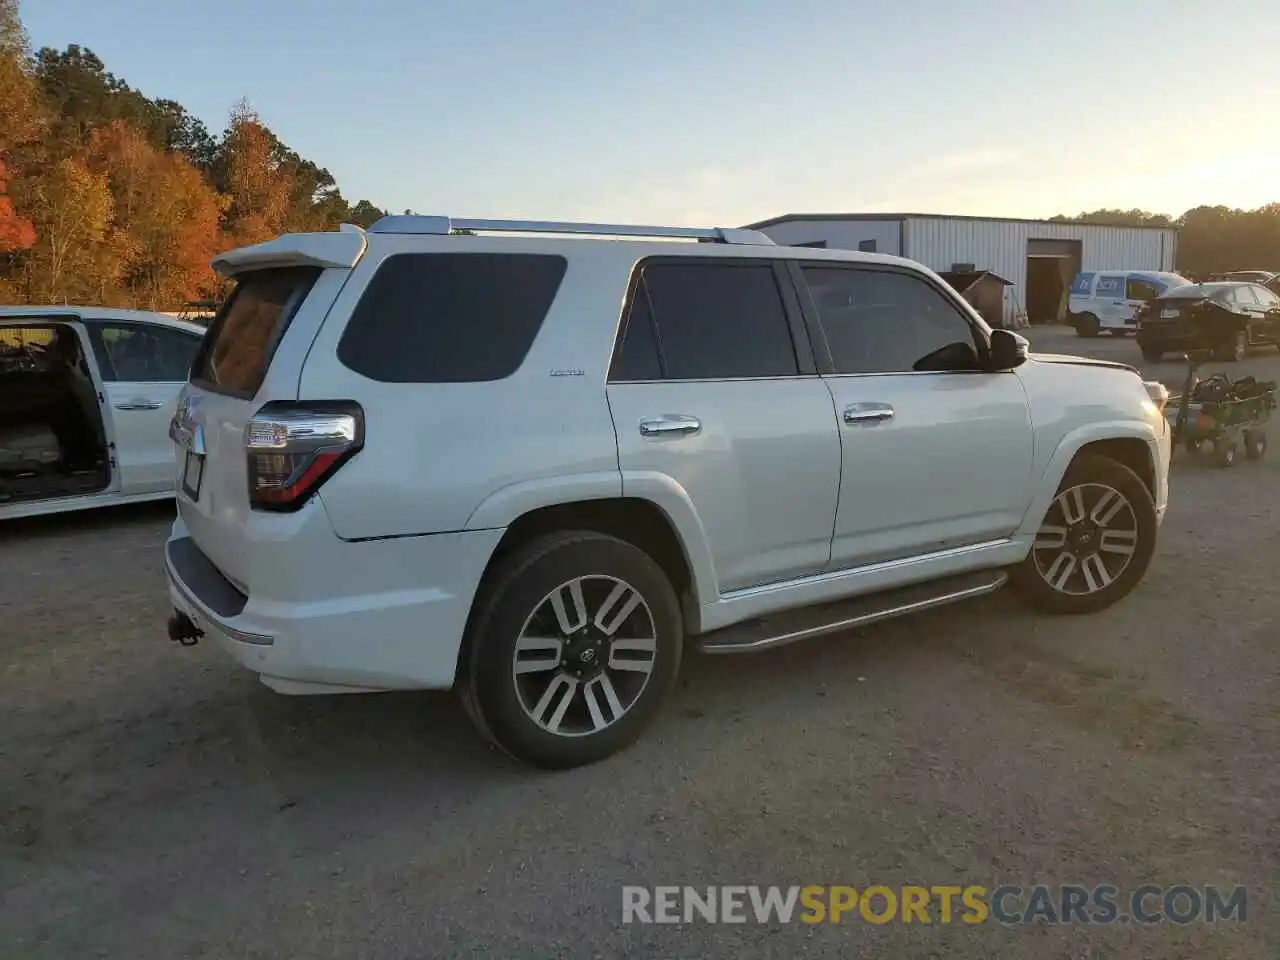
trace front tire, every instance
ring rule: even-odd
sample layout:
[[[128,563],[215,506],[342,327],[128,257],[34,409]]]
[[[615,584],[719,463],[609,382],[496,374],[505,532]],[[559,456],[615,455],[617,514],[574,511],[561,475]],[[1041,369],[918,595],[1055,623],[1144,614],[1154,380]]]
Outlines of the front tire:
[[[677,596],[663,570],[651,557],[630,543],[592,531],[575,531],[544,536],[514,551],[488,581],[469,629],[464,698],[479,730],[516,758],[547,769],[563,769],[597,762],[629,746],[651,722],[676,681],[682,653],[683,623]]]
[[[1134,472],[1124,465],[1103,456],[1079,456],[1069,467],[1042,522],[1032,548],[1025,560],[1011,571],[1011,584],[1028,603],[1047,612],[1062,614],[1085,614],[1103,610],[1127,596],[1143,578],[1155,550],[1158,525],[1152,494]]]
[[[1157,363],[1162,361],[1165,352],[1163,348],[1155,344],[1148,344],[1141,346],[1141,351],[1143,359],[1148,362]]]
[[[1085,338],[1095,338],[1099,335],[1101,327],[1100,322],[1097,316],[1090,313],[1087,313],[1080,316],[1076,323],[1076,331],[1078,336]]]

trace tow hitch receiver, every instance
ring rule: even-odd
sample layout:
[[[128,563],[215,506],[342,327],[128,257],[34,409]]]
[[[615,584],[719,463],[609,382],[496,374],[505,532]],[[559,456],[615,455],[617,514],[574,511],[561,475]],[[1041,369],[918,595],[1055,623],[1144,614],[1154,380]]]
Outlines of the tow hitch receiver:
[[[168,622],[168,632],[170,639],[184,646],[193,646],[197,644],[204,634],[187,614],[175,610]]]

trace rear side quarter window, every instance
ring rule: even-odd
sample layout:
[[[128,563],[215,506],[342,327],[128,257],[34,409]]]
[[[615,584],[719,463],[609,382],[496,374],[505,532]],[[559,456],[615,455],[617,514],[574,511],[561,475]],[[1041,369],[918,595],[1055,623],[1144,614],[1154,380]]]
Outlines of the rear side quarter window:
[[[379,265],[352,314],[336,349],[339,360],[352,371],[374,380],[389,383],[483,382],[505,379],[521,366],[560,288],[568,264],[564,257],[556,255],[492,253],[409,253],[391,255]]]

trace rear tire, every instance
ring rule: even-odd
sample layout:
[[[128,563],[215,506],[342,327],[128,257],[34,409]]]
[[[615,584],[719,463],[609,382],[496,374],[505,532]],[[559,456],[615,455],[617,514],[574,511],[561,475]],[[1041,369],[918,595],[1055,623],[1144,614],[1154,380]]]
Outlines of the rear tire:
[[[542,768],[563,769],[597,762],[629,746],[652,721],[676,681],[682,653],[683,623],[677,596],[661,567],[650,556],[628,542],[590,531],[573,531],[543,536],[515,550],[488,579],[469,628],[463,700],[480,731],[516,758]]]
[[[1086,338],[1094,338],[1098,336],[1101,328],[1100,322],[1097,316],[1090,313],[1080,315],[1076,322],[1076,331],[1078,336]]]
[[[1107,457],[1084,455],[1070,465],[1038,531],[1036,541],[1025,560],[1011,571],[1011,585],[1031,605],[1046,612],[1071,615],[1092,613],[1107,608],[1127,596],[1143,578],[1155,550],[1158,523],[1152,495],[1134,471]]]
[[[1234,466],[1237,458],[1238,448],[1236,443],[1232,440],[1223,440],[1215,443],[1215,461],[1218,466],[1222,468],[1229,468]]]

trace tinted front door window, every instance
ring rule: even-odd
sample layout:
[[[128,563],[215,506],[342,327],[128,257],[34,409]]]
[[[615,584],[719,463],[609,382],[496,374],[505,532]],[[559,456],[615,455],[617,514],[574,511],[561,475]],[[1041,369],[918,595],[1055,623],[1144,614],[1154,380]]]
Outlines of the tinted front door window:
[[[978,358],[972,325],[957,307],[924,280],[905,273],[864,269],[809,267],[802,269],[831,351],[835,374],[863,374],[914,372],[975,368]]]

